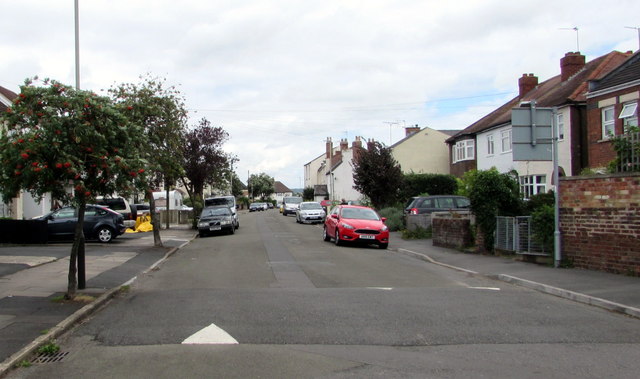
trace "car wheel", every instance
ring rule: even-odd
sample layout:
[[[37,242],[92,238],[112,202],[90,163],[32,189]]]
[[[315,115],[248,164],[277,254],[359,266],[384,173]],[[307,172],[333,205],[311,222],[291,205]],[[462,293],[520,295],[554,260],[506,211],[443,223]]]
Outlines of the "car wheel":
[[[331,238],[330,237],[327,232],[327,230],[326,225],[323,229],[323,240],[326,241],[330,241]]]
[[[98,240],[103,243],[108,243],[112,241],[114,237],[113,232],[111,228],[105,226],[100,228],[97,233]]]
[[[201,238],[206,236],[206,233],[205,233],[201,231],[199,233],[199,237]]]
[[[380,249],[387,249],[388,247],[388,243],[380,243],[379,245]]]
[[[334,241],[336,246],[341,246],[343,243],[344,242],[340,240],[339,230],[337,228],[335,231],[335,236]]]
[[[235,227],[231,226],[233,227],[229,229],[229,234],[233,235],[234,233],[235,235]]]

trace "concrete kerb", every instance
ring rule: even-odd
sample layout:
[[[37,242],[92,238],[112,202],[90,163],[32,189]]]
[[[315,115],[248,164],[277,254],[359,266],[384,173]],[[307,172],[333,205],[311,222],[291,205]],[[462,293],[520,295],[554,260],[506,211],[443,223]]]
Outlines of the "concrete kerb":
[[[56,339],[70,329],[80,321],[92,314],[99,309],[119,293],[124,286],[129,286],[137,280],[138,276],[134,277],[122,284],[109,290],[92,302],[72,314],[52,328],[47,333],[40,336],[4,361],[0,365],[0,378],[5,376],[8,372],[16,367],[24,360],[30,357],[39,347]],[[195,234],[190,240],[170,250],[160,259],[143,272],[143,275],[153,270],[159,266],[176,252],[191,242],[195,238]]]
[[[482,276],[494,280],[498,280],[515,285],[531,289],[544,293],[581,303],[602,308],[611,311],[624,314],[636,318],[640,318],[640,309],[599,298],[556,287],[504,274],[489,275],[481,274],[477,272],[443,263],[437,261],[425,254],[401,248],[400,247],[397,251],[424,261],[476,276]]]

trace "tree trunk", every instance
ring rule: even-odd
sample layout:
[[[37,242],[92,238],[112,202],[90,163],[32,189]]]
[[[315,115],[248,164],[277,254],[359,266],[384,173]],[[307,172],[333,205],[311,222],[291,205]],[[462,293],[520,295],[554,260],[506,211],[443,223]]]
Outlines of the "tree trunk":
[[[67,292],[65,295],[65,299],[72,299],[75,297],[77,288],[80,287],[81,289],[85,289],[85,238],[83,230],[85,212],[86,208],[86,200],[82,195],[80,198],[80,202],[77,206],[77,219],[74,242],[71,250],[68,277],[68,285]],[[77,273],[79,277],[75,277]]]
[[[161,238],[160,231],[160,225],[161,223],[159,219],[159,214],[156,210],[155,200],[153,196],[153,190],[149,188],[148,193],[150,206],[150,210],[151,222],[153,228],[152,230],[154,238],[154,246],[158,247],[162,247],[163,245]]]

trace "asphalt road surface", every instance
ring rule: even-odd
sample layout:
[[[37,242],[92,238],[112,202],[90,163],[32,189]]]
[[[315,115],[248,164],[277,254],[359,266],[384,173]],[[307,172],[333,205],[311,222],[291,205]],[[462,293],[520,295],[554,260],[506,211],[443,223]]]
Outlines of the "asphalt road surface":
[[[321,226],[296,224],[294,216],[284,217],[275,210],[241,214],[241,228],[233,235],[221,235],[195,239],[157,269],[138,279],[129,292],[119,296],[94,316],[61,339],[59,360],[16,370],[8,377],[17,378],[87,377],[96,378],[147,377],[301,378],[305,377],[358,378],[383,377],[422,378],[494,378],[533,377],[556,378],[636,378],[640,365],[640,324],[639,320],[492,280],[475,277],[395,253],[393,240],[389,250],[359,246],[338,247],[321,239]]]

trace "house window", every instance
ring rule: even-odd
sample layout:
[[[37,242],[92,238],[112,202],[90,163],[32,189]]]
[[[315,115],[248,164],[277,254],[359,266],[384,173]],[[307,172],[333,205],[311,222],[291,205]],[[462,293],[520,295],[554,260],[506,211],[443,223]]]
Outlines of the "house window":
[[[509,130],[505,130],[501,132],[501,152],[510,152],[512,149],[512,145],[511,141],[512,131],[510,128]]]
[[[559,140],[563,140],[564,138],[564,115],[561,113],[560,112],[557,116],[557,135]]]
[[[541,193],[546,193],[546,175],[530,175],[526,176],[520,176],[519,179],[521,192],[524,198],[529,198],[533,195]]]
[[[630,127],[637,127],[638,125],[637,107],[638,103],[634,102],[632,103],[628,103],[624,104],[621,112],[618,118],[623,120],[624,133],[626,133]]]
[[[602,138],[607,140],[611,136],[615,135],[615,130],[614,107],[610,106],[602,109]]]
[[[493,134],[487,136],[487,154],[490,155],[494,155],[495,150],[494,143],[494,139]]]
[[[454,163],[459,161],[470,160],[474,160],[474,149],[475,147],[474,140],[464,140],[456,143],[456,144],[453,150],[453,159]]]

